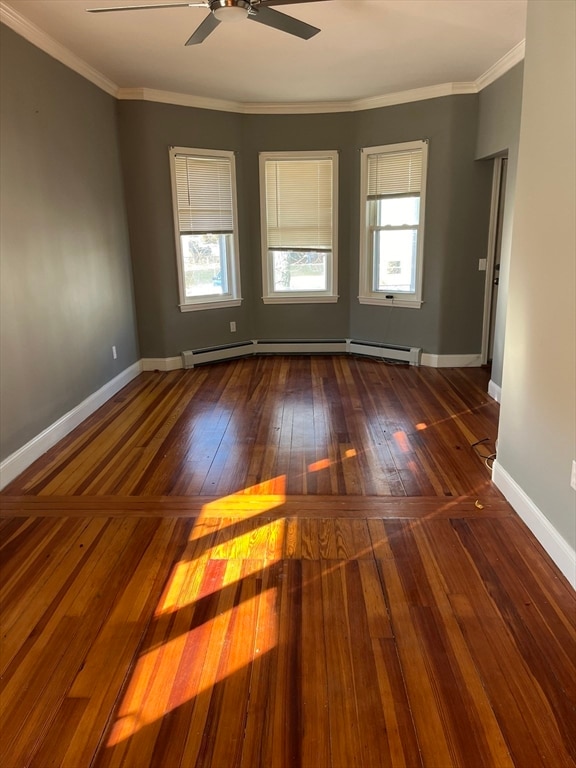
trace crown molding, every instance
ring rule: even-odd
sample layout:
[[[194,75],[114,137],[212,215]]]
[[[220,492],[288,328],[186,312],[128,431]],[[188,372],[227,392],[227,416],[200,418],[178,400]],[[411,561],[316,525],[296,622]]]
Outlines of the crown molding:
[[[116,96],[119,87],[97,70],[89,65],[55,40],[38,27],[22,16],[9,6],[0,1],[0,21],[38,48],[85,78],[110,95]]]
[[[354,101],[324,102],[258,103],[225,101],[143,88],[118,89],[116,97],[121,100],[139,100],[165,103],[173,105],[247,114],[312,114],[362,111],[412,102],[460,94],[473,94],[478,92],[475,82],[466,83],[448,83]]]
[[[0,20],[31,43],[66,66],[79,74],[109,94],[120,100],[138,100],[244,114],[312,114],[362,111],[454,95],[478,93],[504,74],[523,59],[525,54],[525,40],[521,41],[475,81],[455,83],[448,83],[350,101],[273,103],[245,102],[223,100],[144,88],[121,88],[59,43],[4,2],[0,0]]]
[[[523,40],[513,48],[492,66],[475,81],[479,92],[491,84],[507,72],[514,66],[524,59],[525,55],[525,40]]]
[[[116,98],[120,100],[129,100],[148,101],[187,107],[192,107],[204,109],[231,112],[242,112],[244,105],[240,102],[222,100],[210,98],[145,88],[119,88],[116,92]]]

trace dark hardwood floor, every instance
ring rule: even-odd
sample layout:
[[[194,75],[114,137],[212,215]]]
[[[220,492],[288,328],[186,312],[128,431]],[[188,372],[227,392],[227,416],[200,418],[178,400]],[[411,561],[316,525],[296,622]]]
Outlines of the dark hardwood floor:
[[[489,468],[497,431],[498,407],[486,394],[488,372],[482,369],[425,369],[351,357],[255,357],[181,372],[142,374],[0,494],[2,632],[0,639],[0,764],[3,768],[96,766],[250,768],[340,768],[390,766],[559,768],[576,765],[576,598],[569,585],[491,482]]]

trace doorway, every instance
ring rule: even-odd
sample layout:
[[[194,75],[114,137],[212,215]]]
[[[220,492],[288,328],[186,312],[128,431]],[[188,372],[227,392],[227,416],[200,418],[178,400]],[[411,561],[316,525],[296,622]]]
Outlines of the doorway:
[[[482,364],[486,365],[491,363],[493,356],[500,275],[500,265],[507,173],[507,156],[494,158],[494,163],[491,208],[486,269],[482,345]]]

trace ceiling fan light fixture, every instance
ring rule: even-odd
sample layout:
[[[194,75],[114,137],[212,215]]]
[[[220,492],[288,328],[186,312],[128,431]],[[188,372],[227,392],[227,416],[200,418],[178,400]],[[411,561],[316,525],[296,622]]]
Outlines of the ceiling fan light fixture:
[[[213,14],[219,22],[230,22],[239,21],[245,19],[252,5],[246,0],[213,0],[210,3],[210,8]]]

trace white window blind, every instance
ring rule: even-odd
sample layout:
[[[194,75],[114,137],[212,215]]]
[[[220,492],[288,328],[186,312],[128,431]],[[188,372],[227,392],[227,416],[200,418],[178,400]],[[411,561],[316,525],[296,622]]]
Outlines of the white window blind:
[[[231,161],[225,157],[177,155],[174,160],[175,184],[176,188],[178,225],[181,234],[225,234],[233,232],[233,205]]]
[[[379,199],[390,196],[411,195],[417,194],[421,191],[422,175],[422,149],[413,149],[413,150],[371,154],[367,158],[367,196],[369,200]]]
[[[266,213],[267,241],[269,250],[317,250],[332,251],[333,215],[333,164],[330,158],[265,160]]]

